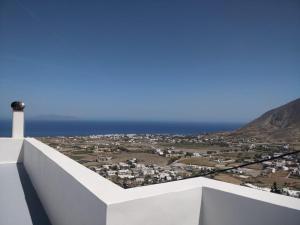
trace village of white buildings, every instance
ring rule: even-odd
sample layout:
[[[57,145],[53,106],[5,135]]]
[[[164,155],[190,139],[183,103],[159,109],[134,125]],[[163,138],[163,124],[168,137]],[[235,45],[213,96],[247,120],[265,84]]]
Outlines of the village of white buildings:
[[[111,135],[98,135],[71,137],[41,137],[42,141],[106,178],[125,188],[168,182],[199,176],[205,176],[210,178],[266,191],[270,191],[295,197],[300,197],[300,154],[293,154],[280,157],[282,155],[298,149],[298,147],[287,143],[274,144],[266,143],[259,143],[254,139],[238,139],[228,138],[221,135],[200,135],[196,136],[178,135],[157,135],[147,134],[143,135],[133,134],[115,134]],[[246,164],[250,165],[238,167]],[[256,161],[264,161],[259,163]]]

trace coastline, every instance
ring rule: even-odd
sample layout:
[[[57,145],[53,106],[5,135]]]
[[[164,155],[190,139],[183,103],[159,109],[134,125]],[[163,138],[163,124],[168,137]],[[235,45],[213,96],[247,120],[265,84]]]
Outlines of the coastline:
[[[52,136],[84,136],[95,135],[118,134],[157,134],[180,135],[196,135],[206,133],[222,132],[227,131],[232,131],[241,127],[244,123],[201,122],[164,122],[120,121],[75,121],[70,120],[66,121],[46,121],[28,120],[25,124],[25,135],[33,137]],[[0,136],[9,136],[12,135],[6,131],[11,130],[11,121],[7,120],[0,120]]]

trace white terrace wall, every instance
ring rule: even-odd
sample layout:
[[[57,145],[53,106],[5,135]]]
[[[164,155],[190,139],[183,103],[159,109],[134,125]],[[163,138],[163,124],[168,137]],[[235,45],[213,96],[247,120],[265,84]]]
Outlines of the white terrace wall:
[[[194,179],[144,187],[129,189],[126,190],[114,184],[102,177],[48,146],[32,138],[26,138],[24,142],[24,158],[23,162],[27,172],[28,173],[46,212],[53,225],[102,225],[106,224],[113,225],[185,225],[198,225],[201,205],[201,183]]]
[[[197,178],[180,181],[129,189],[123,189],[48,146],[32,138],[25,138],[23,145],[23,163],[47,214],[53,225],[185,225],[238,225],[242,224],[249,225],[298,225],[300,220],[300,200],[293,198],[265,192],[204,178]],[[13,145],[7,141],[0,144],[0,149],[22,146],[22,142]],[[19,156],[21,151],[19,147]]]
[[[23,162],[27,172],[28,173],[46,212],[53,225],[102,225],[106,224],[113,225],[186,225],[198,225],[199,221],[201,204],[201,183],[197,182],[200,179],[194,179],[130,189],[123,189],[65,156],[48,146],[32,138],[26,138],[24,142],[24,158]]]
[[[222,191],[211,188],[203,187],[201,214],[201,220],[200,225],[255,225],[300,225],[300,200],[293,198],[276,194],[253,190],[248,190],[249,197],[241,196],[238,192],[234,194],[226,191]],[[256,198],[262,195],[272,198],[276,197],[278,202],[282,204],[288,200],[290,203],[285,206],[277,204],[273,204],[270,202],[264,201],[264,196],[260,200],[251,198],[254,196]],[[290,205],[292,207],[285,207]],[[245,187],[239,187],[243,189]],[[281,197],[282,201],[279,201]]]
[[[163,194],[160,188],[164,189],[165,184],[153,185],[153,189],[156,189],[156,194],[151,191],[148,187],[143,187],[139,189],[144,193],[140,196],[134,189],[130,190],[125,190],[125,194],[132,195],[137,195],[132,197],[132,200],[125,200],[119,203],[111,204],[108,206],[107,221],[107,225],[119,225],[123,224],[134,225],[199,225],[201,202],[201,193],[202,195],[201,187],[194,188],[192,187],[188,188],[183,184],[178,183],[176,184],[168,183],[167,187],[170,187]]]
[[[108,205],[107,224],[112,225],[124,224],[137,225],[141,224],[146,225],[240,225],[283,225],[298,225],[300,220],[300,199],[285,196],[261,191],[227,183],[204,178],[195,178],[186,180],[137,188],[127,189],[126,194],[120,202]]]
[[[0,138],[0,163],[13,163],[22,162],[23,158],[23,153],[22,148],[23,142],[23,138],[20,139],[16,138]]]
[[[105,196],[101,196],[101,189],[105,192],[110,188],[113,194],[115,186],[103,178],[103,181],[100,176],[67,157],[49,147],[34,139],[28,138],[24,140],[24,165],[33,185],[50,220],[53,225],[106,225],[106,209]]]

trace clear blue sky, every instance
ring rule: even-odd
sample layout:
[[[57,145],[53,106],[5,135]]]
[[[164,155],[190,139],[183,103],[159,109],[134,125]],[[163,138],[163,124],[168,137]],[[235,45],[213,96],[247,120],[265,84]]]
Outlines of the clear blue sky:
[[[245,122],[250,120],[271,108],[300,97],[300,0],[242,0],[224,1],[210,0],[204,1],[174,0],[98,1],[53,0],[49,1],[17,0],[0,0],[0,118],[10,118],[10,102],[17,99],[23,99],[27,105],[26,112],[28,117],[51,114],[75,116],[82,119],[117,120],[153,120]]]

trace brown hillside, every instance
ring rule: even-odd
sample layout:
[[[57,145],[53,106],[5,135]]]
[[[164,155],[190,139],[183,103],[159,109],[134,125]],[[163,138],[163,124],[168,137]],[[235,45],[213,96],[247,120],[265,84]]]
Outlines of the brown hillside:
[[[249,123],[240,129],[232,133],[230,136],[245,137],[254,137],[261,141],[292,142],[300,142],[300,98],[295,100],[277,108],[271,110],[265,113],[261,116],[253,121]]]

